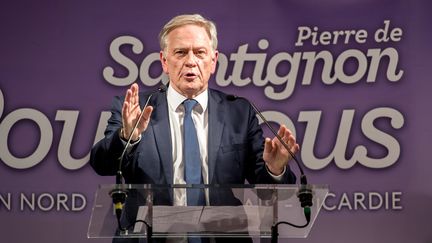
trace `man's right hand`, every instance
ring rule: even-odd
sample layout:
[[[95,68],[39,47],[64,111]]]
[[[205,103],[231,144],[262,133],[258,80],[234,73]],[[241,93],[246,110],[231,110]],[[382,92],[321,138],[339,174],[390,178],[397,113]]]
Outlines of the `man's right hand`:
[[[121,139],[127,140],[129,137],[142,111],[139,104],[139,87],[135,82],[126,92],[126,94],[122,109],[122,122],[123,126],[120,132]],[[144,112],[142,119],[139,122],[137,128],[134,132],[132,136],[131,141],[138,141],[140,134],[146,130],[150,120],[151,114],[153,110],[153,106],[147,106],[143,112]]]

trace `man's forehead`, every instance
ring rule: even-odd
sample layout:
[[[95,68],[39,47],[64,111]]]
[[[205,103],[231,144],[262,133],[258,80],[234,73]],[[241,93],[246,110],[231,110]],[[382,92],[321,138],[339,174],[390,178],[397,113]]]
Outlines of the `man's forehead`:
[[[197,26],[198,28],[193,27],[189,28],[185,26],[187,28],[180,28],[182,27],[177,28],[169,33],[167,37],[167,47],[170,48],[191,48],[189,47],[196,48],[205,48],[207,49],[211,47],[211,40],[203,27]]]

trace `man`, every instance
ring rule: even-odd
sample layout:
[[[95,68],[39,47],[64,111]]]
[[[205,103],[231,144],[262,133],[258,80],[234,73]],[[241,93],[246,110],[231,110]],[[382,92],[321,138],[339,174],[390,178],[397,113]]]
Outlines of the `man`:
[[[226,94],[208,88],[208,81],[215,70],[218,57],[216,28],[212,22],[197,15],[181,15],[174,18],[166,24],[159,35],[161,48],[160,55],[163,70],[169,77],[169,85],[166,92],[155,93],[151,98],[148,106],[142,111],[140,110],[150,94],[140,93],[137,84],[133,84],[127,91],[125,97],[116,97],[113,103],[112,114],[105,132],[105,138],[96,144],[92,150],[90,163],[99,175],[114,175],[118,168],[119,158],[130,135],[133,143],[129,148],[122,165],[122,170],[126,183],[135,184],[181,184],[190,183],[187,178],[190,174],[189,157],[194,155],[198,156],[198,172],[194,173],[203,184],[244,184],[246,179],[250,184],[265,183],[295,183],[295,177],[288,167],[288,162],[291,158],[289,154],[276,138],[263,138],[255,113],[249,103],[243,99],[230,100]],[[155,197],[155,203],[174,205],[189,205],[189,195],[180,189],[169,195]],[[300,148],[289,129],[282,125],[278,132],[294,154]],[[222,205],[223,198],[211,194],[205,196],[205,205]],[[191,132],[198,144],[192,153],[188,150]],[[186,102],[195,103],[188,116]],[[190,117],[193,121],[194,130],[189,129]],[[134,125],[138,120],[137,128],[131,135]],[[138,121],[140,113],[144,112],[142,119]]]

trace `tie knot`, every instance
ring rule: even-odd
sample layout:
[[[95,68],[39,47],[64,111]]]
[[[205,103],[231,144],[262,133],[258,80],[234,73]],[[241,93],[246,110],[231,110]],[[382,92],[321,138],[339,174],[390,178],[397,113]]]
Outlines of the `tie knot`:
[[[196,100],[192,99],[188,99],[184,101],[183,104],[185,108],[185,113],[187,114],[191,114],[191,112],[193,108],[198,102]]]

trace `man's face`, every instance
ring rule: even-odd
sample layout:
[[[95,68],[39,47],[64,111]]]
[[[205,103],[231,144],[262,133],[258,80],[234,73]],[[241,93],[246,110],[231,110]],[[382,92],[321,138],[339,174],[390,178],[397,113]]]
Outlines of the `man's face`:
[[[167,36],[167,45],[165,50],[161,51],[160,56],[163,70],[169,77],[171,86],[178,92],[189,98],[193,98],[208,88],[208,81],[210,77],[215,71],[218,54],[218,52],[212,50],[210,38],[204,28],[196,25],[185,25],[172,30]]]

